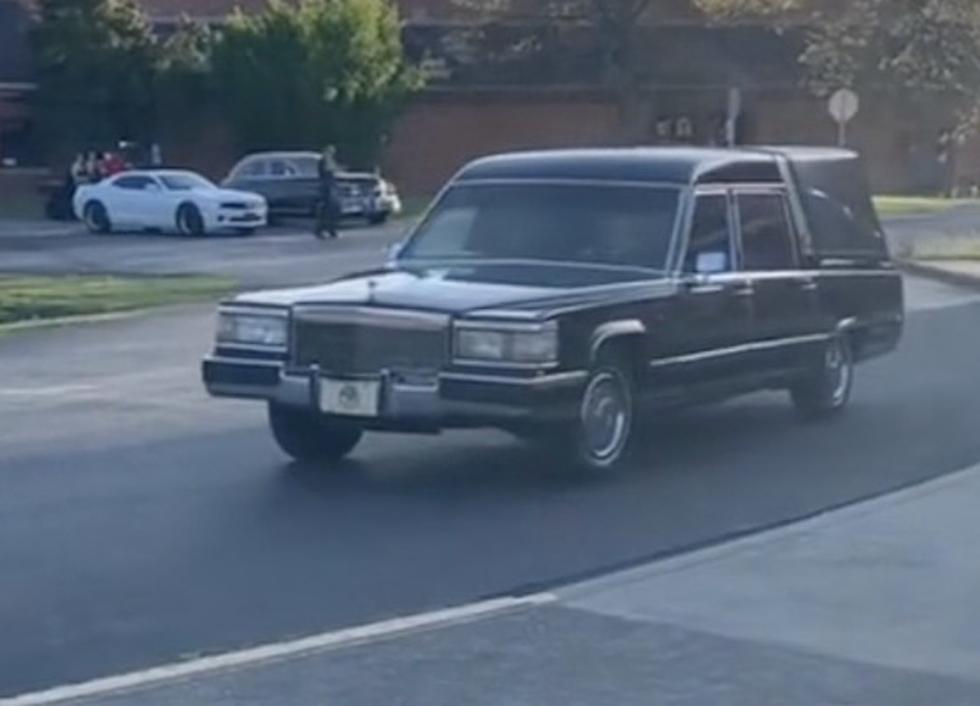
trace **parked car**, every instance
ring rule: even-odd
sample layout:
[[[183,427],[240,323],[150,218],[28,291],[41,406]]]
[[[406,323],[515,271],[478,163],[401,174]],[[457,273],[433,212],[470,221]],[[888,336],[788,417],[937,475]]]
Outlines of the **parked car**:
[[[317,152],[266,152],[249,155],[236,164],[222,183],[227,188],[242,189],[262,194],[268,202],[271,216],[277,218],[294,216],[314,217],[319,199],[319,181],[318,168],[320,156]],[[401,212],[401,203],[395,186],[376,174],[354,172],[341,172],[336,176],[342,214],[346,218],[362,218],[376,225]]]
[[[212,231],[233,230],[247,235],[266,224],[267,208],[264,197],[250,192],[219,188],[201,175],[184,170],[141,170],[124,172],[95,184],[82,185],[77,188],[73,200],[74,211],[92,233],[108,233],[117,229],[146,229],[173,230],[188,236],[202,236]]]
[[[74,192],[74,188],[71,182],[64,176],[47,176],[37,181],[37,192],[43,198],[45,215],[49,220],[64,221],[74,220],[72,200]]]
[[[37,190],[44,200],[44,212],[49,219],[62,221],[75,219],[73,208],[74,189],[79,185],[93,181],[92,175],[84,175],[83,179],[76,174],[72,175],[73,165],[65,165],[61,172],[48,175],[40,179],[37,185]],[[120,141],[111,146],[99,145],[90,145],[88,149],[80,151],[77,156],[84,158],[87,166],[89,156],[94,160],[97,155],[110,156],[115,164],[122,164],[126,170],[138,168],[160,168],[150,162],[154,147],[127,141]]]
[[[283,450],[296,459],[334,461],[351,452],[365,431],[435,431],[456,427],[498,427],[572,455],[576,466],[602,471],[621,465],[651,409],[720,399],[763,389],[786,390],[803,418],[838,414],[849,402],[857,363],[887,353],[897,345],[903,326],[902,281],[890,258],[857,155],[849,151],[801,148],[734,150],[649,148],[542,152],[496,156],[471,163],[460,172],[386,266],[316,287],[241,295],[221,305],[215,349],[203,364],[203,379],[211,395],[267,400],[272,433]]]

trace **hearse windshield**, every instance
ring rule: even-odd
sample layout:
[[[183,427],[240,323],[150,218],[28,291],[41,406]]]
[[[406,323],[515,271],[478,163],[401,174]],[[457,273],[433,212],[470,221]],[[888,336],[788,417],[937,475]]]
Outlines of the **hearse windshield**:
[[[648,268],[662,271],[665,267],[677,218],[680,189],[645,185],[550,183],[527,182],[502,184],[457,184],[447,191],[417,230],[401,255],[402,260],[525,260],[570,262]]]

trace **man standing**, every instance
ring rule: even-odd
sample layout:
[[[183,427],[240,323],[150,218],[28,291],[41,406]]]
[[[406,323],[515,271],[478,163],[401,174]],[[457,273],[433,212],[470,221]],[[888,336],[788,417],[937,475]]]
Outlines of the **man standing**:
[[[336,181],[337,164],[335,158],[335,148],[331,145],[325,148],[319,162],[319,197],[317,208],[315,230],[315,236],[320,239],[324,239],[324,231],[328,232],[331,238],[336,238],[340,210],[338,200]]]

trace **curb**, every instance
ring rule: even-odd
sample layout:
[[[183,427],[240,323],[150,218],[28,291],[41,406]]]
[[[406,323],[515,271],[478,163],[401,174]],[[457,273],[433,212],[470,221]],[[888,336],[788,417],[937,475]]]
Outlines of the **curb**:
[[[70,326],[101,323],[138,318],[153,314],[171,312],[184,307],[211,306],[215,305],[213,300],[188,301],[110,312],[50,318],[27,319],[6,324],[0,324],[0,339],[5,335],[42,329],[66,327]]]
[[[940,266],[925,264],[919,261],[902,260],[897,263],[900,269],[907,273],[925,277],[940,282],[951,285],[980,291],[980,275],[973,275],[949,270]]]
[[[6,324],[0,324],[0,336],[10,333],[47,328],[51,328],[79,324],[113,321],[135,317],[150,311],[149,307],[129,311],[50,318],[29,319]]]

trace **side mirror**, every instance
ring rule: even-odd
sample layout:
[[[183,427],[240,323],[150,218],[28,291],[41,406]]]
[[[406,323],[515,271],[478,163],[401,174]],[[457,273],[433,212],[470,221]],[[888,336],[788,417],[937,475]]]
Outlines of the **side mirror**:
[[[146,183],[143,188],[144,191],[154,193],[159,192],[162,190],[159,184],[153,183]]]
[[[722,251],[707,252],[699,253],[695,263],[695,270],[697,274],[714,274],[728,271],[728,254]]]

